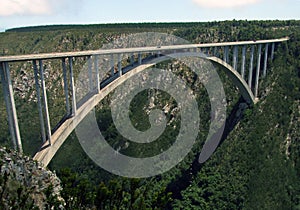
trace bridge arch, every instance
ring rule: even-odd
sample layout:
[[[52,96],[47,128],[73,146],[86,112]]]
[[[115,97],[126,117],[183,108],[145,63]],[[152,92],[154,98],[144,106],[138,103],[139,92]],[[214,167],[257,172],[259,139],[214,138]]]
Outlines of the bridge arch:
[[[218,66],[225,71],[226,74],[238,88],[241,94],[244,99],[248,104],[255,103],[257,102],[257,100],[253,94],[252,90],[251,89],[248,85],[247,83],[237,71],[230,65],[221,59],[216,57],[207,57],[208,60],[212,61],[212,63]]]
[[[35,154],[34,159],[40,162],[45,166],[47,166],[61,146],[67,138],[76,127],[88,114],[92,109],[112,91],[118,86],[134,75],[147,69],[155,65],[164,61],[170,60],[170,57],[166,56],[155,58],[148,61],[135,67],[131,70],[111,82],[107,85],[98,93],[87,99],[85,103],[76,110],[76,115],[70,118],[66,119],[56,131],[51,135],[52,143],[50,147],[47,141],[43,146],[42,149]],[[254,96],[251,90],[245,81],[237,71],[231,66],[222,60],[216,57],[199,56],[210,61],[215,65],[221,68],[228,76],[232,81],[239,89],[243,98],[244,98],[247,103],[255,103],[256,101]]]

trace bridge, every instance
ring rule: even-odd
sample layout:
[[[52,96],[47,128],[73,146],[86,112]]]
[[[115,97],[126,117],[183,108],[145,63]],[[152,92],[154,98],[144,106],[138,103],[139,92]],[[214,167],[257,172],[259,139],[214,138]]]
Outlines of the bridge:
[[[190,52],[194,54],[201,54],[203,58],[209,60],[214,64],[220,66],[238,88],[247,103],[256,103],[259,99],[259,84],[261,76],[266,78],[268,63],[274,59],[274,53],[277,44],[287,41],[289,37],[277,39],[214,43],[143,47],[133,48],[111,49],[105,49],[89,51],[58,53],[50,53],[0,57],[0,73],[7,113],[9,128],[14,147],[19,153],[23,151],[14,96],[14,92],[10,69],[10,64],[16,62],[32,62],[35,80],[35,85],[41,130],[42,146],[39,151],[35,154],[34,159],[42,162],[46,167],[55,154],[70,134],[91,110],[106,96],[119,85],[136,73],[140,72],[158,63],[168,60],[167,55]],[[51,59],[60,61],[63,76],[65,100],[66,111],[65,115],[60,122],[51,129],[51,121],[49,116],[49,112],[44,72],[45,73],[43,62]],[[73,66],[74,60],[80,58],[88,58],[88,79],[90,82],[89,91],[84,98],[84,100],[76,101],[76,85],[74,81],[74,70]],[[108,57],[105,62],[108,63],[109,68],[99,66],[99,55]],[[100,78],[99,73],[99,68],[107,68],[109,72],[107,78]],[[126,66],[123,65],[122,58],[124,54],[129,55]],[[91,83],[94,79],[96,82],[96,87]]]

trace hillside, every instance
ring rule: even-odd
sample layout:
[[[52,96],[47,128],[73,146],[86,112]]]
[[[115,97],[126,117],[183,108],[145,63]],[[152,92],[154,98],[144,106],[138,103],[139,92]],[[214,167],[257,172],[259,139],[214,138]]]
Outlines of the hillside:
[[[63,208],[64,202],[60,194],[61,188],[59,179],[53,172],[44,169],[41,165],[30,158],[31,157],[24,156],[4,147],[0,147],[0,156],[1,160],[0,165],[1,170],[0,173],[0,196],[1,194],[0,205],[1,209],[40,209]]]
[[[261,82],[260,100],[256,105],[249,107],[241,114],[237,114],[244,103],[240,98],[240,94],[233,84],[219,71],[225,89],[228,106],[227,110],[228,120],[222,143],[210,159],[203,164],[198,164],[197,159],[208,130],[209,105],[206,91],[194,75],[178,63],[163,64],[159,67],[172,69],[175,74],[185,79],[197,94],[201,119],[201,132],[193,149],[181,163],[168,172],[158,176],[146,179],[129,179],[115,176],[103,170],[91,161],[83,151],[74,132],[70,136],[51,162],[49,168],[56,171],[63,189],[61,195],[66,203],[66,209],[90,209],[94,207],[98,209],[300,209],[300,53],[300,21],[232,21],[203,23],[151,24],[136,24],[57,26],[32,27],[8,30],[0,35],[0,51],[2,55],[9,55],[33,53],[75,51],[97,49],[116,38],[130,34],[149,31],[170,33],[194,43],[266,39],[287,36],[291,38],[289,42],[278,46],[274,61],[269,63],[268,77]],[[149,107],[148,95],[152,96],[156,108],[164,110],[170,123],[159,142],[155,142],[148,147],[140,147],[134,144],[127,146],[113,124],[109,104],[112,96],[109,96],[96,107],[98,125],[109,143],[116,148],[120,147],[122,152],[134,156],[146,156],[167,149],[172,143],[169,139],[177,135],[180,117],[176,109],[176,101],[163,91],[142,91],[135,99],[131,105],[132,114],[131,119],[138,129],[143,130],[148,129],[147,111]],[[34,79],[31,63],[18,63],[11,66],[14,79],[14,89],[22,138],[26,154],[33,155],[40,146],[40,132],[34,86]],[[51,118],[53,125],[60,120],[64,109],[63,99],[62,77],[59,64],[54,62],[48,62],[46,86],[48,90]],[[7,146],[11,144],[8,130],[2,91],[0,93],[0,143]],[[79,61],[75,66],[81,66]]]

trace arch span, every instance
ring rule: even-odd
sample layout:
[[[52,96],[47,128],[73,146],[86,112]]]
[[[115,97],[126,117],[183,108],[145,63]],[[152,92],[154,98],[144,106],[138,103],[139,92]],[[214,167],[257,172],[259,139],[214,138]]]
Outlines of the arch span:
[[[52,144],[50,147],[47,142],[45,143],[40,151],[35,154],[34,159],[40,162],[45,166],[47,166],[63,143],[64,143],[67,138],[76,127],[87,115],[100,101],[118,86],[134,75],[151,67],[161,62],[166,61],[171,59],[167,56],[163,56],[147,61],[147,62],[136,67],[129,71],[125,74],[110,83],[102,89],[99,93],[94,95],[87,100],[83,105],[78,108],[74,117],[70,118],[65,121],[60,126],[52,135]],[[220,67],[225,71],[228,76],[234,83],[239,89],[244,99],[249,103],[255,103],[255,99],[251,90],[245,81],[235,69],[231,66],[222,60],[216,57],[202,57],[210,60],[214,64]]]
[[[211,61],[216,65],[223,69],[227,75],[238,88],[241,93],[241,94],[244,99],[248,104],[255,103],[257,102],[257,100],[254,96],[252,91],[245,80],[242,77],[233,67],[221,59],[216,57],[207,57],[207,59]]]

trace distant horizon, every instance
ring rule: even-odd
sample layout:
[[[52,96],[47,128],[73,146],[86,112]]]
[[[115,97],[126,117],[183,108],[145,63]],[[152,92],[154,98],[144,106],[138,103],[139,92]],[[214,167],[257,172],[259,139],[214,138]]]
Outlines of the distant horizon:
[[[101,22],[95,23],[97,22],[87,23],[51,23],[32,25],[22,25],[9,28],[0,28],[0,32],[5,32],[8,30],[19,29],[23,28],[40,27],[62,26],[79,26],[100,25],[112,25],[133,24],[166,24],[187,23],[206,23],[215,22],[236,21],[250,21],[248,22],[255,21],[300,21],[300,17],[299,19],[249,19],[237,19],[233,18],[235,19],[214,20],[200,21],[193,21],[195,20],[189,21],[144,21],[138,22],[140,21],[134,22]]]
[[[128,0],[124,2],[113,0],[109,1],[99,0],[90,0],[82,2],[78,0],[1,0],[0,15],[0,30],[2,31],[13,28],[28,27],[46,25],[99,24],[138,23],[154,22],[157,23],[166,22],[203,22],[239,20],[300,20],[300,0],[229,0],[225,1],[213,0],[168,0],[162,1],[158,0],[146,1]]]

